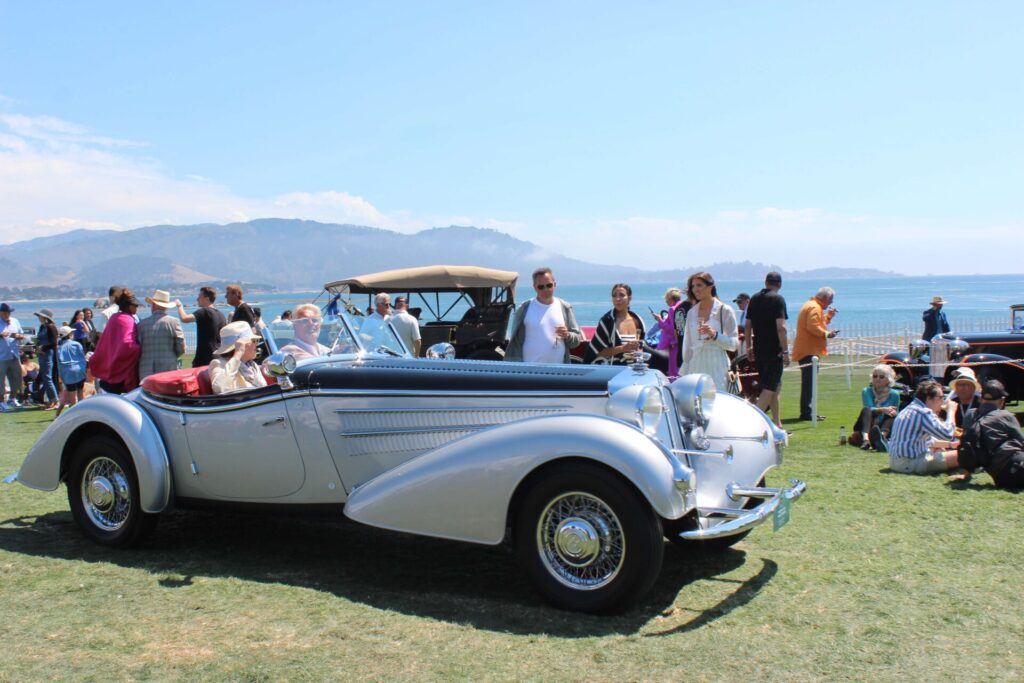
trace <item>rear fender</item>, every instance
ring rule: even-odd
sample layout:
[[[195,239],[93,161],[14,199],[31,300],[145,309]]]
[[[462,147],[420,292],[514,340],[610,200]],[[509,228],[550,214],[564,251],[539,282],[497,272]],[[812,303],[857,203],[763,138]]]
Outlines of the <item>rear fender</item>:
[[[631,482],[660,516],[676,520],[692,507],[674,482],[681,477],[689,477],[688,482],[692,487],[692,471],[684,471],[668,450],[626,423],[599,415],[570,414],[535,418],[497,426],[442,446],[394,468],[355,488],[346,503],[345,514],[352,519],[372,526],[411,533],[493,545],[504,540],[510,503],[520,484],[540,466],[562,459],[591,460],[609,467]]]
[[[958,361],[959,365],[972,367],[979,379],[997,378],[1005,384],[1007,389],[1013,397],[1019,398],[1017,390],[1024,384],[1024,366],[1019,359],[1013,359],[999,354],[985,353],[977,353],[965,356]],[[951,377],[955,367],[951,367],[948,374]]]
[[[33,489],[51,491],[57,488],[65,475],[68,462],[75,448],[86,438],[96,433],[113,434],[125,444],[131,456],[138,479],[142,510],[148,513],[159,513],[168,506],[171,490],[171,480],[168,456],[161,436],[150,416],[134,403],[118,395],[101,394],[82,402],[71,408],[45,430],[26,457],[17,475],[18,482]]]

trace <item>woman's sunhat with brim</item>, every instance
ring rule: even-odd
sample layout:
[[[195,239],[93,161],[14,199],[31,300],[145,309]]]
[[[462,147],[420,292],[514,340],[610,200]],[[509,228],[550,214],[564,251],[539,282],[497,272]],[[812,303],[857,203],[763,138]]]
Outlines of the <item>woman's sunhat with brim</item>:
[[[263,338],[254,333],[251,326],[245,321],[231,322],[220,330],[221,346],[214,352],[219,355],[227,353],[233,349],[237,341],[241,340],[248,341],[251,339],[260,340]]]
[[[948,387],[951,391],[955,390],[955,385],[961,381],[966,381],[972,383],[979,392],[982,388],[976,377],[975,372],[969,366],[956,369]]]
[[[934,305],[944,305],[949,303],[943,297],[939,296],[932,297],[931,304]]]
[[[150,304],[166,309],[174,308],[174,304],[170,301],[169,292],[162,290],[155,290],[154,294],[150,297],[146,297],[145,301]]]
[[[45,318],[51,322],[54,322],[52,310],[44,308],[37,311],[32,314],[41,318]]]

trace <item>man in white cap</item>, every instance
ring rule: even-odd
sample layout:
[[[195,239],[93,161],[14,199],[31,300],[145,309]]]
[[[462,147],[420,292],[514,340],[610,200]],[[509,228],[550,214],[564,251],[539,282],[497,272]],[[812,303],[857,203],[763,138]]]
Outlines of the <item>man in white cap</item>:
[[[215,355],[209,366],[209,376],[214,393],[219,394],[266,386],[266,381],[258,365],[254,362],[261,337],[253,333],[251,325],[246,321],[235,321],[220,329],[221,346],[216,350]]]
[[[178,359],[185,351],[185,341],[180,322],[177,318],[168,315],[167,311],[174,306],[167,291],[156,290],[152,296],[145,299],[151,306],[152,315],[141,321],[136,328],[136,334],[141,350],[138,367],[139,378],[140,382],[149,375],[176,369]]]
[[[924,341],[929,341],[936,335],[950,331],[950,326],[945,314],[942,310],[943,304],[949,303],[940,296],[936,296],[932,298],[930,308],[924,311],[922,316],[925,326],[923,337]]]
[[[23,330],[18,320],[10,315],[15,310],[6,303],[0,303],[0,412],[21,407],[15,398],[22,392],[22,378],[19,341],[24,338]],[[5,378],[10,391],[10,396],[5,403],[3,394]]]

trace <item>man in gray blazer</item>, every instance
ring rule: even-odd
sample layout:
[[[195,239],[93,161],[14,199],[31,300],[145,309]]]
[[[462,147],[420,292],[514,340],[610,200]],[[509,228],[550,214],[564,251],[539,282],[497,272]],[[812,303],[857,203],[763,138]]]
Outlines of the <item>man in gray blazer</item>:
[[[570,304],[554,296],[556,283],[550,268],[543,267],[534,271],[532,279],[537,296],[521,305],[517,310],[513,319],[509,343],[505,353],[505,360],[536,363],[570,363],[570,350],[581,342],[583,337]]]
[[[177,318],[168,315],[166,311],[174,306],[167,291],[157,290],[152,297],[147,297],[145,301],[151,305],[151,316],[139,322],[136,328],[136,336],[141,348],[138,368],[140,382],[151,374],[177,369],[177,360],[185,351],[185,341],[180,322]]]

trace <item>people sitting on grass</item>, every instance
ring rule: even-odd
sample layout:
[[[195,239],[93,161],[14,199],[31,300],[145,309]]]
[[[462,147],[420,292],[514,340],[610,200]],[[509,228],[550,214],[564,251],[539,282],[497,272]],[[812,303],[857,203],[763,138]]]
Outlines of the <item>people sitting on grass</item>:
[[[961,429],[964,425],[964,418],[968,411],[975,409],[980,405],[981,384],[977,381],[974,371],[968,367],[962,367],[955,371],[949,387],[951,393],[945,409],[947,417],[952,416],[955,426]]]
[[[967,472],[952,476],[953,480],[969,480],[977,468],[983,468],[992,478],[997,487],[1011,489],[1024,489],[1024,437],[1014,415],[1004,409],[1008,394],[1002,383],[996,380],[985,382],[981,395],[980,406],[967,414],[959,451],[959,463]]]
[[[209,376],[214,393],[220,394],[266,386],[266,381],[259,366],[254,361],[256,356],[258,343],[262,338],[254,333],[251,324],[246,321],[236,321],[228,324],[220,330],[221,346],[216,350],[215,357],[209,365]]]
[[[930,474],[958,468],[957,443],[954,439],[954,425],[952,420],[942,421],[938,416],[944,405],[943,388],[937,381],[929,379],[919,383],[912,401],[894,420],[891,437],[887,444],[891,469],[896,472],[910,474]]]
[[[869,385],[862,390],[862,407],[849,440],[850,444],[866,450],[874,449],[881,452],[886,450],[885,442],[890,435],[894,420],[898,412],[900,400],[899,392],[894,388],[896,377],[892,367],[886,364],[879,364],[872,371]]]

